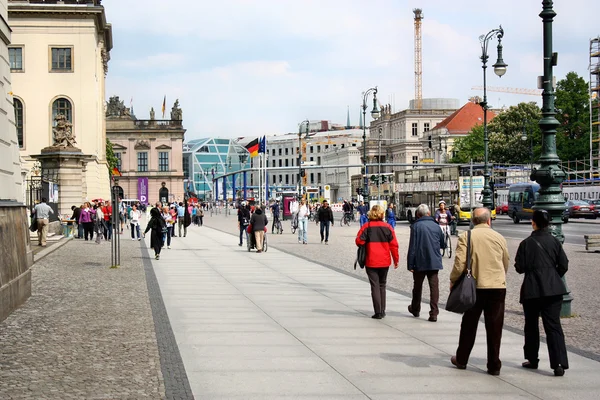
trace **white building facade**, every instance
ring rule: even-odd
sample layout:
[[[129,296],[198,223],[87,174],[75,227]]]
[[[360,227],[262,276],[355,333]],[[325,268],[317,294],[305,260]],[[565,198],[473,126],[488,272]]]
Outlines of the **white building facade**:
[[[30,169],[33,163],[32,155],[40,154],[41,150],[53,144],[52,130],[57,114],[64,114],[72,125],[72,131],[77,141],[76,145],[85,154],[90,156],[86,169],[87,193],[89,199],[109,197],[109,173],[106,158],[106,130],[104,114],[105,80],[112,47],[112,27],[106,20],[105,12],[100,0],[74,0],[68,2],[8,1],[8,20],[13,31],[12,42],[9,49],[9,60],[12,74],[17,133],[21,156]]]

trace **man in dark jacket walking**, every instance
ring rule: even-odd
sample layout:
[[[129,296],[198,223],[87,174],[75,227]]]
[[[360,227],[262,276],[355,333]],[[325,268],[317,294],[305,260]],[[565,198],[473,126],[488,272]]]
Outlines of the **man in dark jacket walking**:
[[[426,204],[422,204],[417,207],[416,214],[417,220],[411,226],[410,240],[407,258],[407,264],[408,270],[412,272],[414,281],[412,303],[408,307],[408,311],[416,317],[419,317],[421,304],[422,290],[423,280],[427,277],[430,289],[430,315],[428,320],[436,323],[439,312],[438,306],[439,296],[439,288],[438,271],[443,269],[441,249],[445,248],[445,239],[444,234],[435,220],[431,217],[429,208]]]
[[[237,214],[238,218],[239,238],[239,246],[243,246],[243,238],[245,234],[247,241],[248,237],[246,230],[250,222],[251,215],[250,214],[250,209],[246,202],[242,202]]]
[[[565,285],[561,278],[567,271],[569,261],[560,242],[549,232],[548,228],[550,220],[549,214],[544,210],[535,210],[532,217],[532,225],[533,231],[530,236],[520,243],[515,259],[515,269],[520,274],[525,274],[520,294],[520,301],[523,305],[525,320],[525,333],[524,356],[527,361],[522,364],[524,368],[537,369],[539,361],[538,357],[540,344],[539,323],[539,317],[541,316],[545,332],[549,355],[550,365],[556,376],[563,376],[565,371],[569,366],[564,335],[560,320],[560,313],[563,297],[567,292]]]
[[[333,214],[331,209],[328,204],[327,200],[324,200],[322,205],[319,209],[317,214],[318,220],[320,224],[320,229],[321,243],[325,242],[326,246],[328,244],[329,232],[330,225],[333,226],[334,224]]]

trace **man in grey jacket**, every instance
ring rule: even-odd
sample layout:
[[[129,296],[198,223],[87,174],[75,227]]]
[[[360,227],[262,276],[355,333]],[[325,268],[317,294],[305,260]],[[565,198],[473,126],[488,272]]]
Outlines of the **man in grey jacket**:
[[[438,306],[439,296],[439,286],[438,271],[443,269],[441,249],[445,248],[445,239],[444,234],[440,227],[432,217],[428,205],[422,204],[417,207],[416,213],[417,221],[411,225],[411,229],[409,246],[407,258],[407,264],[408,270],[412,272],[414,284],[413,291],[412,304],[408,306],[408,310],[413,316],[418,317],[420,313],[423,281],[427,277],[430,289],[430,315],[428,321],[436,323],[439,312]]]
[[[46,204],[47,199],[43,197],[40,203],[36,205],[33,211],[37,219],[38,229],[38,245],[46,248],[46,245],[49,221],[49,215],[54,213],[51,207]]]

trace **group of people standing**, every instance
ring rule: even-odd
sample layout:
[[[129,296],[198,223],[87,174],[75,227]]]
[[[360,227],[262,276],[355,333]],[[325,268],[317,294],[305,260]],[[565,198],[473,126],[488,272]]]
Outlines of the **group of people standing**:
[[[476,282],[476,304],[463,314],[456,355],[451,357],[451,363],[459,369],[466,369],[471,351],[474,345],[480,316],[484,314],[487,342],[487,372],[491,375],[499,375],[502,365],[499,357],[504,319],[506,291],[506,273],[509,267],[509,255],[506,240],[497,232],[491,229],[491,212],[486,208],[478,208],[473,211],[472,222],[473,228],[459,236],[453,268],[450,275],[451,288],[469,270]],[[546,334],[551,368],[556,376],[562,376],[569,367],[564,336],[560,322],[560,312],[563,296],[567,291],[561,277],[568,271],[568,260],[560,242],[549,231],[550,216],[545,210],[535,210],[532,219],[533,233],[519,244],[514,266],[517,272],[525,275],[521,289],[520,298],[525,316],[524,368],[537,369],[539,362],[539,317],[541,316]],[[407,269],[412,273],[413,283],[412,300],[407,311],[415,317],[420,317],[422,288],[423,282],[427,278],[430,290],[429,322],[436,322],[439,314],[439,284],[438,273],[443,267],[440,249],[445,247],[445,229],[438,224],[438,216],[432,217],[428,206],[422,203],[416,210],[417,219],[411,227],[410,240],[407,255]],[[374,314],[371,318],[380,319],[386,317],[386,286],[388,270],[391,264],[397,269],[399,260],[397,239],[393,228],[384,221],[385,213],[380,205],[374,205],[367,214],[368,221],[360,228],[355,240],[357,246],[366,246],[366,257],[365,268],[370,283]]]

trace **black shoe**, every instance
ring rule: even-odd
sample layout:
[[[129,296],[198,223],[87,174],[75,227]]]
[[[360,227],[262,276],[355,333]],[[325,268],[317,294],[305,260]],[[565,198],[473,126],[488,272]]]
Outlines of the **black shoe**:
[[[381,313],[382,318],[385,318],[386,316],[386,315],[385,311]]]
[[[370,318],[377,319],[381,319],[383,318],[382,314],[378,313],[376,313]]]
[[[457,361],[456,356],[452,356],[451,359],[451,363],[458,369],[462,370],[466,369],[466,365],[459,364]]]
[[[241,243],[239,243],[238,246],[240,246],[240,247],[244,245]]]
[[[408,308],[409,313],[410,313],[415,317],[419,317],[420,313],[418,312],[413,312],[412,307],[412,305],[409,305]]]
[[[498,370],[487,370],[487,373],[490,375],[494,376],[498,376],[500,375],[500,371]]]
[[[522,367],[528,369],[538,369],[538,362],[533,362],[527,361],[522,363]]]
[[[559,365],[558,367],[554,369],[554,375],[557,376],[563,376],[565,372],[564,368],[563,367]]]
[[[437,322],[437,316],[430,316],[428,319],[429,322]]]

